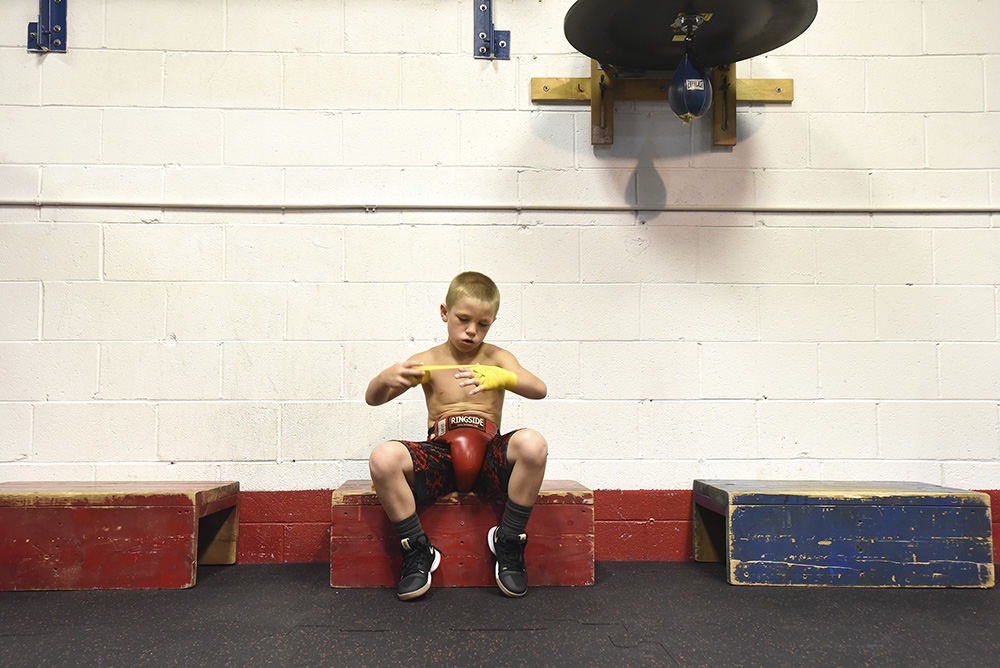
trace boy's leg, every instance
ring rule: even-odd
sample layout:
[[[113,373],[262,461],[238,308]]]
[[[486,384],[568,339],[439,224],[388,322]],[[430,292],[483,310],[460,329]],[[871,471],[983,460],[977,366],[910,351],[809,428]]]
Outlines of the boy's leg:
[[[390,521],[394,524],[416,514],[416,503],[411,486],[414,476],[413,462],[409,451],[404,444],[398,441],[389,441],[376,446],[369,457],[369,466],[375,490],[380,502]]]
[[[431,574],[440,562],[440,554],[430,542],[423,530],[416,512],[416,501],[411,485],[415,476],[412,456],[406,445],[397,441],[389,441],[376,446],[369,458],[369,466],[376,493],[385,512],[400,537],[403,556],[403,566],[397,592],[398,597],[403,600],[419,598],[431,587]]]
[[[539,432],[529,429],[520,429],[512,435],[507,447],[507,461],[512,467],[508,483],[507,498],[522,506],[530,507],[534,505],[544,477],[548,452],[547,443]]]
[[[505,509],[500,525],[490,530],[488,537],[489,548],[497,557],[495,574],[498,586],[506,595],[514,597],[523,596],[527,590],[527,580],[524,562],[524,551],[527,540],[525,529],[543,480],[547,458],[547,443],[538,431],[523,429],[514,433],[507,444],[506,457],[510,470]]]

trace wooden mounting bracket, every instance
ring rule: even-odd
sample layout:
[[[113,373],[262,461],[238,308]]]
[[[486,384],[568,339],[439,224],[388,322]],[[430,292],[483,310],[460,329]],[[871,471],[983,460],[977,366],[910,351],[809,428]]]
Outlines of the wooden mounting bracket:
[[[591,103],[591,144],[596,145],[609,145],[613,143],[614,101],[666,101],[671,80],[660,78],[645,79],[617,77],[601,69],[597,61],[591,59],[591,77],[531,78],[531,97],[533,103]],[[713,95],[713,146],[732,146],[736,144],[736,102],[792,102],[794,92],[792,79],[737,79],[730,76],[734,69],[730,66],[714,68],[712,75]]]

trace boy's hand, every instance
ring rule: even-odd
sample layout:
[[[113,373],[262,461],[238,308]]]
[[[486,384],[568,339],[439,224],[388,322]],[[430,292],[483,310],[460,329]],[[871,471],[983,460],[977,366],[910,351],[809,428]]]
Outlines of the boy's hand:
[[[394,389],[404,390],[428,381],[430,377],[429,371],[420,370],[421,363],[418,361],[405,361],[394,365],[387,370],[387,384]]]
[[[483,391],[503,389],[513,389],[517,384],[518,378],[516,374],[500,367],[485,365],[474,364],[467,367],[461,367],[456,377],[460,379],[459,385],[463,387],[474,386],[469,395],[474,395]]]
[[[368,405],[375,406],[381,405],[397,397],[409,389],[429,379],[429,374],[419,367],[421,363],[417,361],[406,361],[394,364],[380,372],[370,381],[365,393],[365,400]]]

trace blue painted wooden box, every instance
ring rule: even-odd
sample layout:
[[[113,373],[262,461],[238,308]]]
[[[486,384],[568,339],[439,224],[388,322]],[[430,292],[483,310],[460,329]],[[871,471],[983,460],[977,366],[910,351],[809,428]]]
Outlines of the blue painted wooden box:
[[[994,576],[989,495],[920,483],[721,480],[694,480],[694,558],[699,561],[725,561],[729,584],[907,587],[993,587]]]

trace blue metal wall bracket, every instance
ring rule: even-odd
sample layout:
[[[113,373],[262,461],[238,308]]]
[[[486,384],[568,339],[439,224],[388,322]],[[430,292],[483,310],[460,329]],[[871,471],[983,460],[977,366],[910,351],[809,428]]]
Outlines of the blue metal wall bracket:
[[[510,56],[510,31],[494,30],[492,7],[492,0],[473,0],[474,10],[474,57],[480,59],[499,59],[508,60]]]
[[[35,52],[65,52],[67,48],[67,6],[68,0],[39,0],[39,16],[37,22],[29,22],[28,27],[28,33],[27,50]]]

